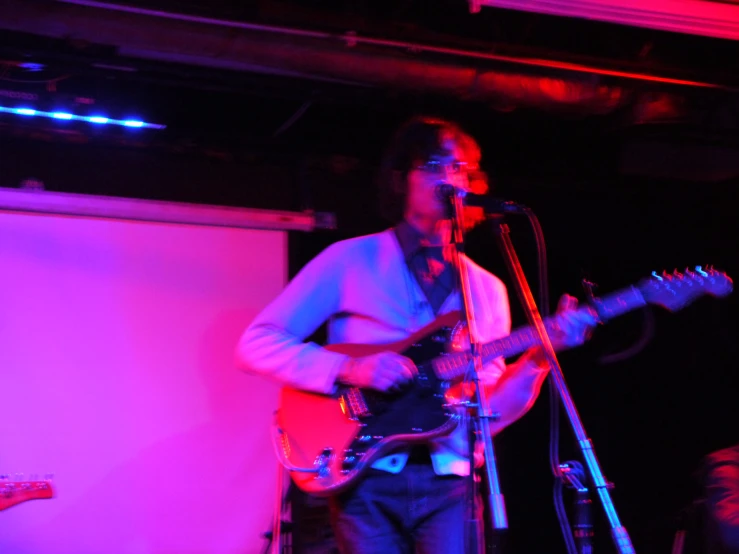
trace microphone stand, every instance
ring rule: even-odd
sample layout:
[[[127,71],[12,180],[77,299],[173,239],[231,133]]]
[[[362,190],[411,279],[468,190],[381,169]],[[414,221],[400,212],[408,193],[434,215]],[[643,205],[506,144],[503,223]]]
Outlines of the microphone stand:
[[[452,225],[452,264],[457,274],[457,278],[461,291],[463,309],[462,314],[463,322],[467,325],[471,350],[472,360],[465,383],[471,383],[474,391],[471,402],[462,404],[467,407],[468,441],[470,456],[468,507],[465,531],[465,551],[469,554],[477,554],[482,551],[478,543],[479,531],[482,527],[476,507],[478,484],[475,479],[474,456],[476,440],[482,442],[484,449],[485,474],[487,481],[486,505],[493,531],[506,530],[508,526],[506,510],[498,479],[490,422],[499,419],[499,414],[492,413],[483,388],[480,383],[479,374],[482,369],[482,355],[477,336],[471,292],[467,267],[461,260],[461,256],[464,252],[464,191],[458,190],[448,197],[451,205]]]
[[[593,484],[599,496],[609,523],[613,540],[619,554],[635,554],[628,532],[622,525],[610,497],[609,489],[613,486],[606,482],[598,462],[592,442],[586,435],[585,430],[566,383],[555,353],[514,248],[510,239],[508,226],[498,218],[493,225],[500,248],[512,277],[522,304],[530,324],[537,334],[550,368],[551,376],[555,384],[564,408],[569,418],[577,443],[589,472]],[[522,209],[530,218],[534,217],[530,209]]]

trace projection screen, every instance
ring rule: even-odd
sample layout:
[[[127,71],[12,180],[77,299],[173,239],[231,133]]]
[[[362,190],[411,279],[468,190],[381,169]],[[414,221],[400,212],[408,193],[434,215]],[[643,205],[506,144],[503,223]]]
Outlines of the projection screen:
[[[284,287],[287,275],[286,228],[305,228],[309,223],[301,215],[110,199],[0,189],[0,369],[3,397],[0,403],[0,473],[23,482],[52,472],[53,499],[30,499],[0,510],[0,551],[15,554],[118,554],[257,553],[265,550],[264,532],[270,529],[277,471],[268,429],[276,402],[277,386],[235,370],[232,355],[239,335],[256,313]],[[157,213],[164,222],[150,221]]]

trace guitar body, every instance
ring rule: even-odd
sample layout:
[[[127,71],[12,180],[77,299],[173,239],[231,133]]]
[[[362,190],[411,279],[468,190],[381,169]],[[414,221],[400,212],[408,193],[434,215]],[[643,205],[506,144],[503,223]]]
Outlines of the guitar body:
[[[389,351],[399,352],[413,360],[418,369],[418,376],[407,389],[397,393],[386,394],[371,390],[340,387],[332,396],[310,393],[287,387],[282,389],[277,417],[279,454],[291,474],[291,478],[300,489],[315,496],[327,496],[339,493],[352,485],[373,462],[400,446],[427,441],[450,433],[458,425],[458,417],[448,405],[446,394],[451,383],[438,378],[429,362],[453,349],[454,322],[458,321],[458,313],[453,313],[443,317],[407,340],[389,345],[330,345],[328,349],[356,357]]]

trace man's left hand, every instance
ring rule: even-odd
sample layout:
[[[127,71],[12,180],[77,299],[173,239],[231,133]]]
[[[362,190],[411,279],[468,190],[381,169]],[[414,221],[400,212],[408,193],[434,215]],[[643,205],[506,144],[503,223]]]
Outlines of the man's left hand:
[[[591,308],[578,309],[578,299],[569,295],[565,294],[559,299],[557,311],[554,317],[554,329],[549,334],[552,345],[556,351],[559,351],[581,345],[589,338],[598,322],[595,312]]]

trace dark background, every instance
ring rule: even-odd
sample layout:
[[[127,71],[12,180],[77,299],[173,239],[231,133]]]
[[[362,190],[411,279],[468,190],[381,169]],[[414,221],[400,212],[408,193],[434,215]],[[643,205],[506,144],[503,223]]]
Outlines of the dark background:
[[[0,114],[0,187],[17,187],[28,178],[41,181],[47,190],[286,210],[313,210],[336,214],[337,229],[290,234],[291,275],[329,243],[386,227],[376,211],[374,173],[385,142],[398,123],[419,112],[454,118],[479,140],[494,195],[529,205],[542,222],[548,253],[552,308],[563,291],[583,298],[581,279],[595,281],[603,294],[631,284],[655,271],[711,264],[735,277],[738,272],[737,184],[739,173],[736,42],[488,8],[471,15],[464,1],[406,2],[321,1],[303,2],[127,2],[122,4],[229,20],[375,37],[525,58],[578,63],[587,68],[574,71],[404,49],[364,46],[191,22],[187,23],[48,1],[4,2],[4,20],[0,25],[0,91],[33,93],[35,107],[138,118],[168,125],[165,131],[121,129]],[[560,358],[575,401],[608,479],[616,507],[638,553],[669,552],[679,512],[695,495],[694,473],[705,453],[738,442],[737,297],[723,299],[703,298],[675,314],[652,308],[627,315],[598,329],[590,343]],[[549,416],[546,389],[532,412],[496,440],[502,489],[508,506],[511,552],[565,552],[552,504],[548,451]],[[524,323],[524,315],[489,229],[482,225],[469,235],[469,255],[508,282],[515,325]],[[509,217],[512,237],[533,289],[537,288],[535,247],[530,227],[522,218]],[[605,519],[596,499],[596,552],[613,552]],[[562,461],[577,455],[566,419],[562,419]],[[18,98],[3,94],[0,105],[21,106]],[[689,80],[711,86],[668,83],[665,79]],[[34,72],[21,64],[40,63]]]

